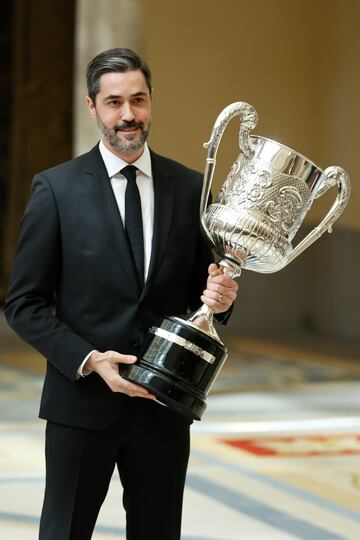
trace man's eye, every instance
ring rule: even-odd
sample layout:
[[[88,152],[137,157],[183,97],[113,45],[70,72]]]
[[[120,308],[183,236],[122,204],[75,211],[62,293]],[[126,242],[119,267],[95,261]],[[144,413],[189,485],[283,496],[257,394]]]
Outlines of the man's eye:
[[[113,106],[117,106],[119,105],[119,101],[115,100],[113,100],[109,102],[109,105]]]
[[[135,104],[136,103],[142,103],[144,102],[144,98],[143,97],[139,97],[137,98],[136,98],[133,100]]]

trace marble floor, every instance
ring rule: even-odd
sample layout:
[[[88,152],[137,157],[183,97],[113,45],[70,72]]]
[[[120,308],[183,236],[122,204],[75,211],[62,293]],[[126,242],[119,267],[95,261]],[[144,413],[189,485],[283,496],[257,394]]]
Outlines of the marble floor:
[[[192,427],[192,449],[185,495],[182,540],[360,540],[360,352],[342,354],[342,348],[313,346],[304,340],[284,341],[259,341],[228,335],[227,341],[231,354],[208,399],[208,408],[203,420]],[[11,334],[0,316],[0,538],[6,540],[35,540],[44,487],[44,423],[36,418],[42,381],[43,360]],[[94,540],[125,539],[125,517],[121,505],[121,487],[118,478],[114,476],[94,534]]]

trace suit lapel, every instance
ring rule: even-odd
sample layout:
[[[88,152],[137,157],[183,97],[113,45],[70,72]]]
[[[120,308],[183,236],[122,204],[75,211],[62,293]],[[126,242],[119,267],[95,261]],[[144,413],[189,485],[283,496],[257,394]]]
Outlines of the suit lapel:
[[[167,242],[171,227],[173,213],[174,195],[174,182],[171,181],[172,176],[161,157],[151,152],[152,170],[154,190],[154,221],[152,247],[151,257],[149,267],[148,275],[141,297],[142,300],[147,294],[160,265]]]
[[[107,229],[107,235],[110,245],[113,244],[114,248],[114,256],[119,260],[130,286],[140,294],[139,287],[130,250],[124,228],[110,180],[99,150],[97,145],[88,154],[84,169],[84,174],[89,190],[101,219]]]

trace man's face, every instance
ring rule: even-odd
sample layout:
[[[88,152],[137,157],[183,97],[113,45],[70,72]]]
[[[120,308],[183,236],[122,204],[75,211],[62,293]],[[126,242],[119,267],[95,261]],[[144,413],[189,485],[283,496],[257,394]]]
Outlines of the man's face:
[[[97,121],[104,144],[113,152],[121,157],[129,163],[137,159],[141,154],[151,126],[151,100],[149,90],[146,84],[144,76],[140,69],[123,73],[119,72],[106,73],[100,77],[100,90],[96,97],[96,104],[87,96],[87,103],[91,114]]]

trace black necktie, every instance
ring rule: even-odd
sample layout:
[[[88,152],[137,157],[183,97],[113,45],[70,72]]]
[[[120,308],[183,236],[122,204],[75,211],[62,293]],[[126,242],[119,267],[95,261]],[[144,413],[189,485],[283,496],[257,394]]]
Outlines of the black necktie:
[[[131,164],[120,170],[127,180],[127,184],[125,194],[125,230],[127,234],[136,267],[141,288],[144,283],[144,253],[143,230],[141,204],[140,194],[136,182],[136,167]]]

